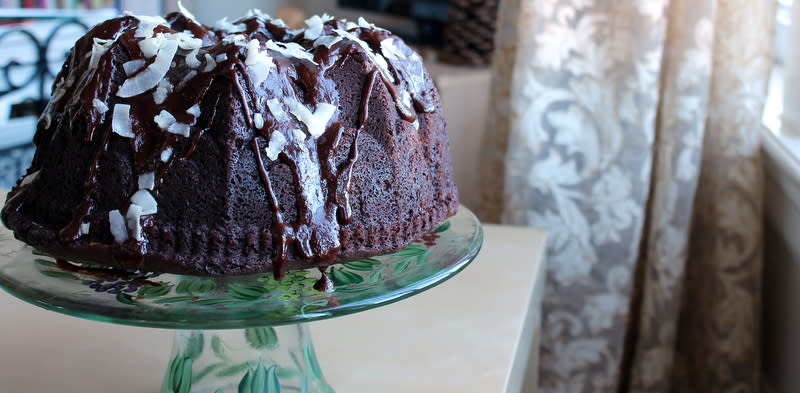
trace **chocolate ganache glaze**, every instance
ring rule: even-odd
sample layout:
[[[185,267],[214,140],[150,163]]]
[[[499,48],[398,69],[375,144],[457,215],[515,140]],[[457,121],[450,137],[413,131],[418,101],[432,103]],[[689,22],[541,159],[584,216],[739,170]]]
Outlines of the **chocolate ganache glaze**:
[[[54,256],[130,269],[201,275],[216,275],[271,271],[281,279],[287,269],[317,267],[398,250],[454,213],[458,205],[439,97],[419,57],[396,36],[361,19],[355,23],[318,15],[307,20],[305,29],[291,30],[281,21],[255,11],[234,23],[223,19],[213,27],[202,25],[183,13],[173,13],[164,18],[127,15],[101,23],[78,40],[56,79],[51,100],[40,120],[34,140],[37,150],[29,172],[10,192],[1,217],[18,238]]]

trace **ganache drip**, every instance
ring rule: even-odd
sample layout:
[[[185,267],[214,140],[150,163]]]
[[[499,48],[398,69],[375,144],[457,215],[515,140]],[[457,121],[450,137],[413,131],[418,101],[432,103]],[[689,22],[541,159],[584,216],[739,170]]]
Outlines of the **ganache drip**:
[[[141,261],[146,250],[148,217],[157,213],[158,186],[166,171],[176,160],[188,160],[215,119],[219,95],[206,97],[213,82],[221,77],[229,80],[239,98],[247,126],[254,130],[249,141],[274,219],[268,229],[273,240],[273,270],[276,278],[284,278],[290,253],[315,262],[320,268],[333,263],[340,248],[339,228],[353,220],[349,197],[353,169],[359,158],[358,135],[369,121],[368,103],[379,77],[394,99],[400,118],[414,123],[419,113],[435,111],[435,97],[426,84],[421,57],[390,33],[360,20],[358,24],[332,19],[308,19],[308,29],[292,31],[282,22],[259,13],[214,27],[202,25],[180,13],[171,13],[166,19],[128,15],[102,22],[78,40],[55,82],[52,98],[40,120],[35,139],[37,146],[50,144],[64,127],[54,127],[53,116],[68,120],[75,130],[85,121],[85,142],[94,146],[79,203],[72,208],[70,222],[58,232],[62,243],[80,241],[87,216],[93,213],[100,159],[114,138],[127,138],[133,150],[134,183],[120,187],[135,190],[126,203],[109,213],[109,226],[116,242]],[[369,59],[372,68],[362,88],[357,124],[346,161],[336,168],[329,151],[339,143],[346,128],[338,121],[339,98],[335,83],[326,73],[355,54]],[[271,160],[287,165],[294,175],[297,221],[285,222],[279,201],[272,187],[268,169]],[[26,202],[33,177],[25,184],[20,183],[5,209],[19,210]],[[214,108],[204,113],[204,102]]]

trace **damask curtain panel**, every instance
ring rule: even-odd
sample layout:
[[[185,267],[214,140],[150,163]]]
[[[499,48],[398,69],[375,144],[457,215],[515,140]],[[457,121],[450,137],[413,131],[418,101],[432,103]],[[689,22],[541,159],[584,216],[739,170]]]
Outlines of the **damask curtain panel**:
[[[774,16],[773,1],[720,0],[504,0],[500,6],[493,74],[493,106],[483,151],[483,203],[477,210],[484,220],[541,227],[548,231],[548,285],[545,293],[539,382],[541,392],[758,392],[760,383],[761,203],[762,178],[758,133],[770,66]]]

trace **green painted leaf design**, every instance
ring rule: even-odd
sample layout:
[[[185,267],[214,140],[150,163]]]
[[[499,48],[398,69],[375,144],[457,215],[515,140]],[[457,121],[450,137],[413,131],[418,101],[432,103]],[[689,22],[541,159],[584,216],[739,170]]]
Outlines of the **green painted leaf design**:
[[[238,393],[252,393],[252,387],[253,373],[251,370],[247,370],[246,374],[244,376],[241,380],[238,387]]]
[[[393,272],[394,275],[398,275],[402,273],[407,270],[407,269],[411,263],[416,258],[407,258],[405,259],[400,261],[395,264]]]
[[[171,362],[169,368],[169,373],[167,379],[168,382],[167,387],[170,393],[189,393],[192,383],[192,370],[193,360],[188,357],[177,355]]]
[[[429,256],[430,256],[430,251],[428,250],[423,254],[417,257],[416,260],[415,266],[419,267],[420,266],[427,264]]]
[[[371,274],[368,278],[369,283],[375,283],[381,280],[384,271],[385,270],[381,269],[377,270]]]
[[[312,344],[310,340],[306,340],[305,344],[304,342],[303,355],[304,361],[312,377],[312,379],[321,380],[323,379],[321,369],[315,355]]]
[[[268,291],[266,288],[259,286],[233,283],[228,285],[227,293],[231,295],[232,297],[243,300],[254,300],[259,298],[265,295]]]
[[[220,388],[221,389],[217,389],[213,392],[216,393],[224,393],[224,391]]]
[[[44,267],[49,267],[53,268],[57,267],[56,263],[51,260],[44,259],[40,258],[35,258],[34,260],[36,264],[41,266]]]
[[[117,293],[116,296],[116,300],[122,303],[130,305],[137,305],[137,304],[130,295],[123,293]]]
[[[172,288],[172,284],[166,283],[159,283],[162,285],[148,285],[142,286],[139,290],[137,294],[138,297],[147,298],[152,298],[164,296],[170,292]]]
[[[362,260],[346,262],[342,265],[349,269],[359,271],[372,271],[376,267],[381,265],[380,261],[373,259],[366,259]]]
[[[266,348],[271,349],[277,347],[278,339],[274,329],[271,327],[260,327],[258,328],[249,328],[245,329],[245,337],[248,343],[255,349],[262,349]]]
[[[78,277],[70,273],[62,271],[41,270],[40,272],[44,275],[50,277],[56,278],[60,278],[73,279],[73,280],[78,279]]]
[[[410,257],[414,256],[415,257],[423,254],[427,251],[424,246],[415,243],[410,245],[404,249],[390,255],[396,257]]]
[[[187,341],[186,352],[186,356],[194,360],[195,360],[202,354],[204,347],[204,337],[202,332],[198,331],[192,331]]]
[[[335,286],[345,286],[358,284],[364,281],[363,277],[355,273],[339,268],[332,267],[330,270],[330,277],[334,283]]]
[[[225,353],[225,349],[219,336],[213,335],[210,342],[213,353],[218,357],[222,359],[226,359],[228,358]]]
[[[193,382],[196,382],[200,380],[215,370],[224,365],[223,363],[215,363],[217,364],[212,364],[206,367],[199,372],[193,376]]]
[[[165,298],[154,300],[153,302],[158,304],[162,304],[179,302],[183,302],[192,300],[194,298],[191,296],[178,296],[176,297]]]
[[[299,371],[291,368],[279,367],[276,372],[277,376],[281,379],[289,379],[294,378],[300,375]]]
[[[450,221],[446,221],[437,227],[434,231],[436,233],[440,233],[445,231],[450,228],[451,224]]]
[[[187,278],[183,278],[178,284],[175,289],[176,293],[195,294],[207,293],[213,291],[216,287],[214,280],[205,278],[189,277]]]
[[[240,393],[280,393],[281,388],[277,373],[277,365],[271,365],[267,369],[260,360],[255,369],[249,369],[239,384],[238,391]]]
[[[238,374],[248,368],[248,363],[242,363],[224,368],[217,372],[214,376],[221,377],[227,377]]]

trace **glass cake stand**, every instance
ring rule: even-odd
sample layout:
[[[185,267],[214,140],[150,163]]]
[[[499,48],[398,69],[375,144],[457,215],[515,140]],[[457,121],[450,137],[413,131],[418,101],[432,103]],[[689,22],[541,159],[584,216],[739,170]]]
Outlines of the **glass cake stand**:
[[[334,392],[322,375],[305,322],[350,314],[393,303],[438,285],[459,272],[477,255],[482,243],[482,227],[472,212],[462,206],[456,214],[400,252],[332,266],[327,273],[333,284],[332,292],[320,292],[313,288],[322,275],[317,269],[289,271],[283,281],[276,281],[270,273],[220,278],[213,278],[139,272],[127,273],[104,267],[59,262],[14,239],[10,232],[0,226],[0,286],[16,297],[49,310],[102,322],[176,330],[170,361],[161,386],[160,393],[223,393]]]

